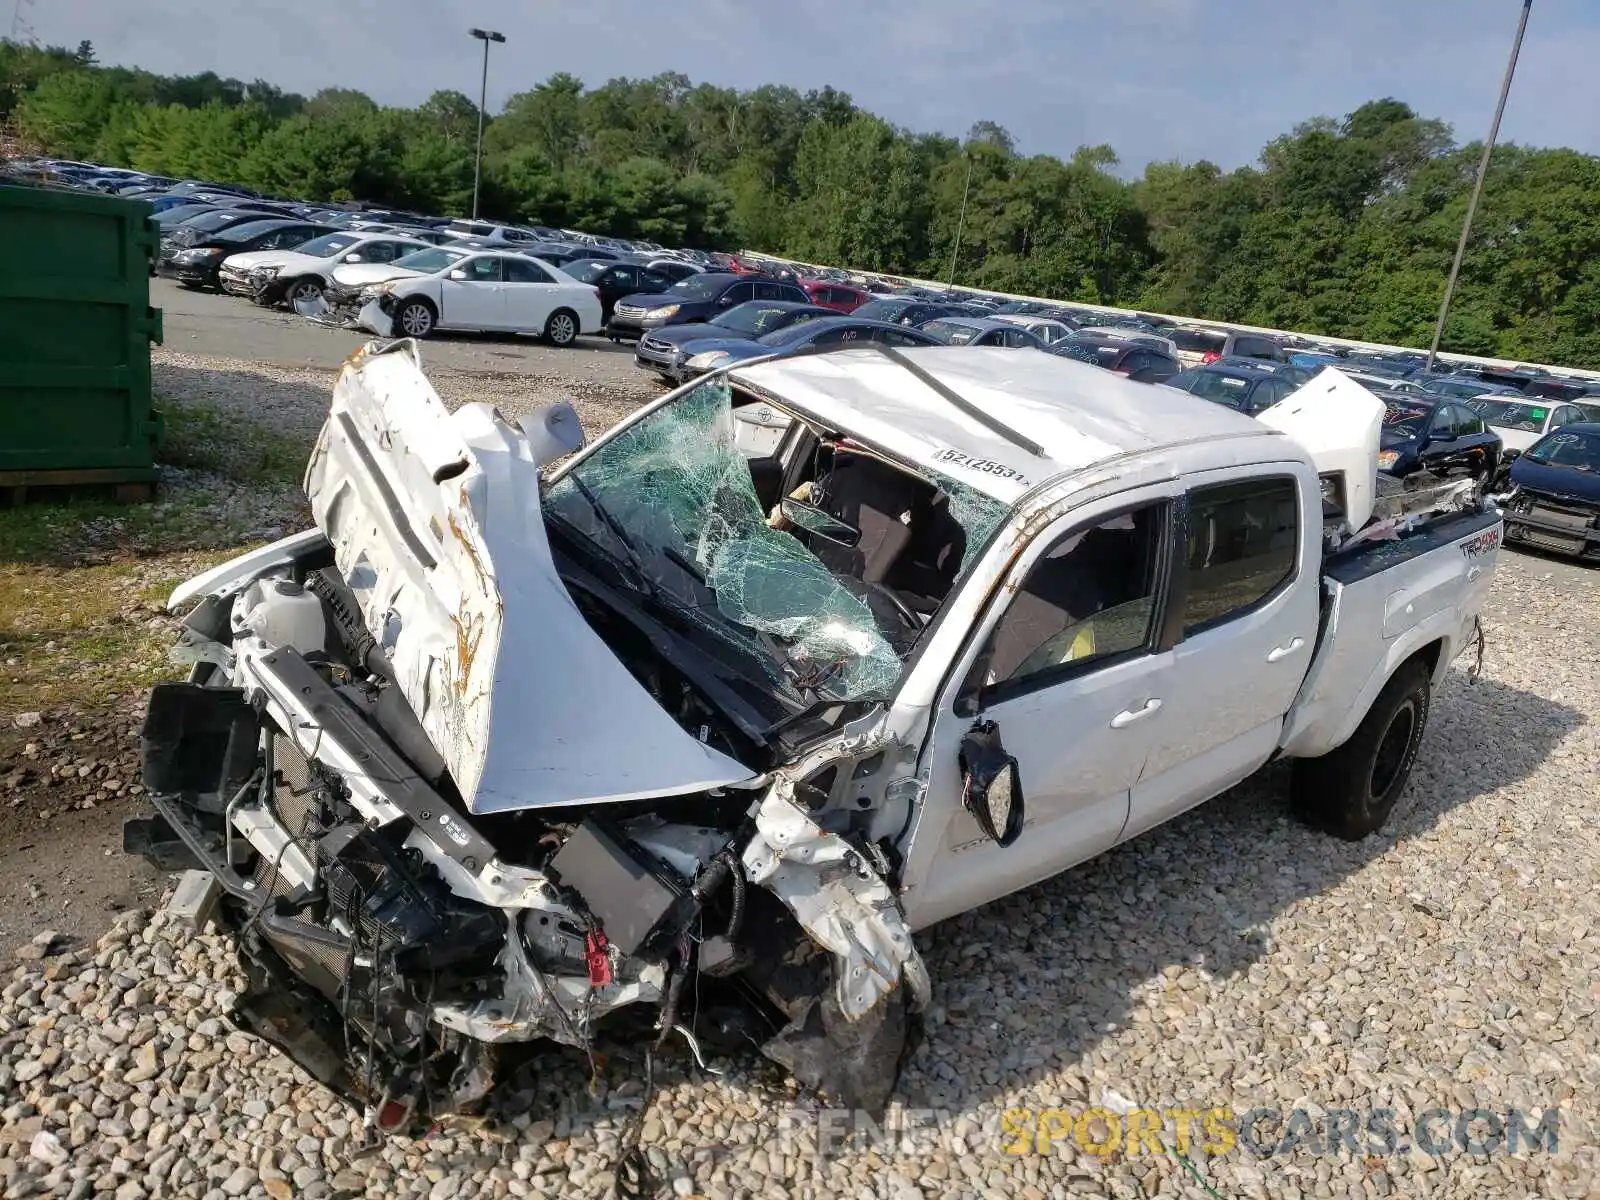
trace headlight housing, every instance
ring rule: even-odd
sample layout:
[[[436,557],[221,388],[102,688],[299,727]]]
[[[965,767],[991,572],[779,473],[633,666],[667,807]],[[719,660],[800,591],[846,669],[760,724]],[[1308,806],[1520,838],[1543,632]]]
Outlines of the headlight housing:
[[[732,357],[727,351],[715,350],[692,355],[687,361],[686,366],[691,369],[708,371],[716,368],[727,362]]]
[[[182,250],[174,256],[174,261],[189,263],[201,262],[223,256],[224,252],[220,249],[200,248]]]
[[[375,284],[365,286],[360,289],[358,294],[361,299],[366,300],[371,300],[376,299],[388,292],[388,286],[384,284]]]
[[[270,279],[276,277],[283,269],[281,265],[264,265],[254,268],[251,275],[265,279]]]
[[[681,306],[677,304],[672,304],[648,309],[644,314],[644,318],[663,320],[670,318],[678,313]]]
[[[1399,452],[1394,450],[1385,450],[1378,453],[1377,460],[1379,469],[1388,469],[1393,467],[1398,460],[1400,456]]]

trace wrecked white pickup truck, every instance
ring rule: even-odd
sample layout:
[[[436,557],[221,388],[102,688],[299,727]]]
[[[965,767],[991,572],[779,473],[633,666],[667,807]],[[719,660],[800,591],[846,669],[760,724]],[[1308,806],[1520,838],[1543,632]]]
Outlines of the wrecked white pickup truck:
[[[448,413],[407,342],[366,349],[343,368],[305,479],[318,527],[220,566],[177,589],[174,609],[193,603],[177,653],[193,673],[153,691],[143,735],[144,775],[157,815],[128,824],[125,845],[167,868],[200,865],[214,874],[252,984],[237,1016],[391,1131],[511,1101],[530,1043],[620,1037],[758,1047],[808,1085],[867,1108],[885,1104],[929,989],[914,931],[1069,868],[1214,796],[1281,755],[1297,758],[1296,799],[1310,819],[1347,838],[1377,829],[1403,789],[1425,728],[1432,688],[1471,639],[1500,545],[1500,515],[1476,500],[1390,525],[1385,540],[1337,549],[1371,525],[1380,405],[1333,373],[1261,421],[1065,359],[997,350],[860,348],[740,366],[653,402],[542,478],[540,470],[582,444],[574,412],[560,406],[517,425],[483,404]]]

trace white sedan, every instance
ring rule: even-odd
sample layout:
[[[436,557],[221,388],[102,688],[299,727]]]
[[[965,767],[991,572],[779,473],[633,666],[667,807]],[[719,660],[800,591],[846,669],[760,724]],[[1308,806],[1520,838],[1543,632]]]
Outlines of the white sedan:
[[[600,293],[544,261],[514,252],[465,251],[449,247],[436,247],[410,254],[389,264],[363,264],[338,268],[325,295],[328,307],[343,324],[359,326],[382,337],[427,337],[436,330],[478,330],[541,335],[556,346],[568,346],[581,334],[600,334],[603,325]],[[297,305],[306,316],[319,314]]]
[[[429,243],[413,237],[388,233],[338,232],[317,237],[291,250],[259,251],[231,255],[222,262],[218,275],[223,290],[235,295],[249,296],[264,304],[289,303],[320,297],[332,271],[343,264],[386,264],[427,247]]]

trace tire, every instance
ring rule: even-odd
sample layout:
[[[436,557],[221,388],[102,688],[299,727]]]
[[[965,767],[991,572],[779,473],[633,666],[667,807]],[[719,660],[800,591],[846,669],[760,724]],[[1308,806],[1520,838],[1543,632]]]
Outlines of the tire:
[[[428,337],[433,331],[437,320],[437,313],[432,303],[423,298],[412,298],[401,302],[394,316],[394,329],[398,331],[397,335],[420,339]]]
[[[323,287],[322,281],[313,275],[292,280],[285,288],[283,296],[284,302],[292,311],[296,298],[317,299],[322,297]]]
[[[1319,758],[1298,760],[1294,766],[1292,785],[1295,808],[1309,824],[1346,841],[1357,841],[1379,830],[1389,817],[1410,776],[1425,731],[1431,703],[1430,671],[1424,661],[1416,658],[1406,661],[1384,687],[1348,742]]]
[[[548,319],[544,331],[545,340],[558,347],[566,347],[573,344],[580,332],[579,318],[570,309],[561,308],[552,313]]]

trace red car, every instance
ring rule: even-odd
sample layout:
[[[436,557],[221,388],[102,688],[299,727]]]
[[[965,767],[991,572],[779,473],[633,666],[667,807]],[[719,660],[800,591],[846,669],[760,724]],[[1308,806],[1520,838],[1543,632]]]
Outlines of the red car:
[[[837,312],[847,314],[873,298],[870,294],[857,288],[821,280],[802,280],[798,283],[814,304],[832,309]]]

